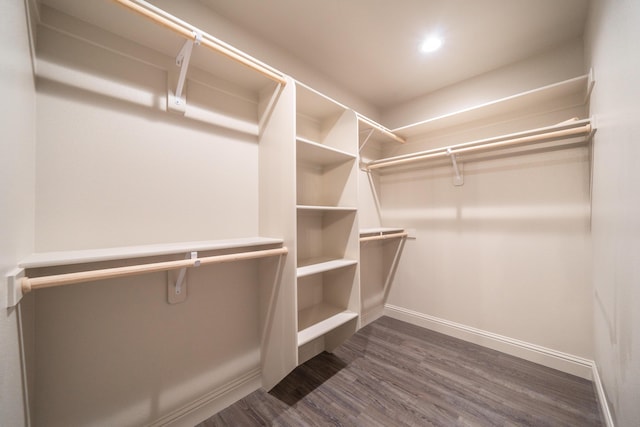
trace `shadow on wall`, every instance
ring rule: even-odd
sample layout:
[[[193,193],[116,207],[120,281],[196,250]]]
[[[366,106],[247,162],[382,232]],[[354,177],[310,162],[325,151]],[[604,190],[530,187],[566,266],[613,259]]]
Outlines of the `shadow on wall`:
[[[495,153],[489,156],[460,158],[459,162],[464,164],[465,181],[463,186],[454,186],[451,163],[442,162],[400,169],[380,175],[380,190],[383,203],[382,219],[389,224],[401,224],[406,227],[470,232],[501,231],[507,232],[576,234],[588,232],[590,225],[590,209],[589,150],[582,145],[558,150],[543,149],[518,153]]]

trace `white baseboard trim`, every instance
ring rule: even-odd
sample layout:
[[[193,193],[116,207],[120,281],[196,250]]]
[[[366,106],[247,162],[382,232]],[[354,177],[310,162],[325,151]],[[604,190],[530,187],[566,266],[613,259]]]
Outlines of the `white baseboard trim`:
[[[603,385],[598,371],[596,363],[593,363],[592,368],[592,372],[593,382],[596,393],[600,407],[602,416],[607,427],[614,427],[613,419],[608,403],[605,393]]]
[[[612,416],[608,406],[602,383],[596,365],[593,361],[536,345],[478,329],[392,305],[386,304],[381,314],[377,309],[363,315],[363,326],[384,315],[486,347],[568,373],[592,380],[599,401],[601,412],[607,427],[614,427]],[[202,396],[155,421],[148,427],[173,426],[194,426],[261,387],[261,371],[258,367]]]
[[[231,381],[213,390],[185,405],[167,414],[149,425],[149,427],[171,426],[172,427],[191,427],[203,421],[222,410],[261,387],[261,369],[258,367]]]
[[[592,380],[594,361],[522,341],[464,325],[385,303],[384,314],[390,317],[400,320],[492,349],[524,359],[586,379]]]

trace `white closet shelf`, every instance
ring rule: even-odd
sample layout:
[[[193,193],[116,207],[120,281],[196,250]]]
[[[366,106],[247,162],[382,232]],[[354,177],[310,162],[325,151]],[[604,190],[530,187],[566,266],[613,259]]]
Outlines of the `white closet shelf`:
[[[297,276],[298,278],[333,270],[357,264],[357,260],[345,259],[332,259],[328,260],[324,259],[301,260],[300,265],[297,269]]]
[[[47,267],[105,261],[119,260],[163,255],[180,254],[195,251],[208,251],[279,245],[284,244],[282,239],[259,237],[249,237],[236,239],[201,241],[160,244],[82,250],[35,253],[25,258],[19,263],[19,267],[26,269],[31,268]]]
[[[302,137],[296,137],[298,159],[306,162],[324,166],[328,166],[342,163],[356,159],[356,155],[345,152],[310,140]]]
[[[328,212],[353,212],[357,211],[357,207],[351,207],[329,206],[305,205],[296,205],[299,212],[321,213]]]
[[[392,130],[392,132],[406,138],[429,133],[434,131],[475,121],[508,114],[514,111],[519,111],[536,106],[552,103],[560,103],[564,108],[584,104],[588,101],[593,83],[592,74],[587,74],[563,81],[482,104],[439,116]]]
[[[297,113],[306,117],[318,119],[332,117],[340,114],[349,108],[346,106],[321,93],[310,87],[296,80],[296,105]]]
[[[299,347],[358,317],[357,313],[349,310],[345,310],[325,303],[321,303],[298,312],[298,345]]]

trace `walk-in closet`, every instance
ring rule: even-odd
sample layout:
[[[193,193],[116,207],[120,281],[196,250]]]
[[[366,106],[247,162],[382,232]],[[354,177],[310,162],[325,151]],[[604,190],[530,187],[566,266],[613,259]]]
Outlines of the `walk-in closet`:
[[[216,0],[6,0],[0,10],[4,140],[1,145],[0,296],[0,425],[7,427],[333,425],[353,426],[452,425],[564,425],[633,427],[640,425],[640,198],[636,160],[640,157],[639,76],[640,3],[634,0],[406,0],[302,1]]]

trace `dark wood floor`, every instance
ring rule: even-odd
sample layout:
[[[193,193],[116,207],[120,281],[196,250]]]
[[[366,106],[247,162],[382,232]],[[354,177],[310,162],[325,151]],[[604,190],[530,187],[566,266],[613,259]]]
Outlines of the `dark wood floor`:
[[[589,381],[393,319],[384,317],[362,329],[332,354],[324,353],[300,366],[269,393],[259,390],[202,423],[198,427],[230,426],[421,426],[603,426],[591,381]]]

